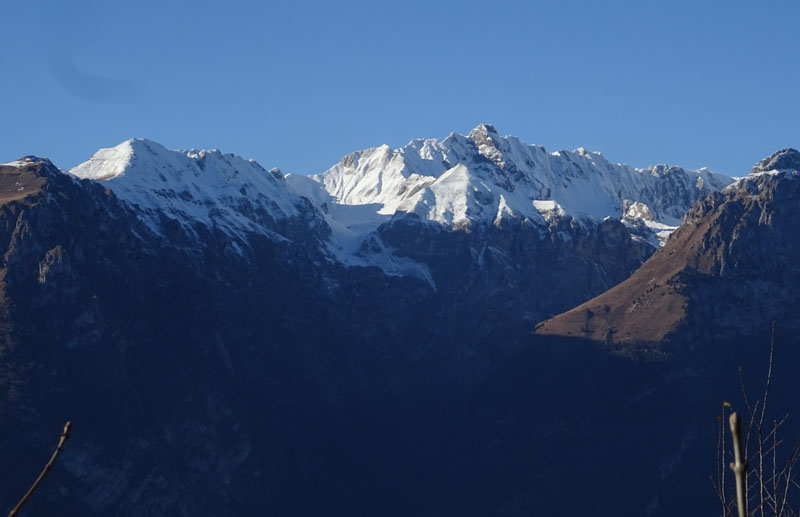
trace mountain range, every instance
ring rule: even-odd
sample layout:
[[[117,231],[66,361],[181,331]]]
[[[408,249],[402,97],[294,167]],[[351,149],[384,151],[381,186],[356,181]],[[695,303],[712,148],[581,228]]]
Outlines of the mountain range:
[[[414,140],[398,150],[383,146],[353,153],[317,176],[292,175],[216,150],[171,150],[139,138],[99,151],[69,172],[33,155],[0,165],[0,453],[20,469],[3,475],[0,504],[10,507],[35,476],[55,431],[72,419],[75,436],[30,510],[33,514],[109,514],[453,515],[580,515],[611,504],[608,515],[690,513],[714,464],[716,427],[702,420],[735,379],[737,361],[762,357],[754,345],[776,319],[784,342],[796,342],[799,270],[796,228],[800,152],[784,149],[764,159],[744,178],[661,165],[640,169],[607,161],[601,154],[584,150],[549,152],[482,124],[466,135]],[[716,508],[711,487],[701,508]],[[584,496],[564,507],[576,485]],[[685,418],[667,421],[654,407]]]

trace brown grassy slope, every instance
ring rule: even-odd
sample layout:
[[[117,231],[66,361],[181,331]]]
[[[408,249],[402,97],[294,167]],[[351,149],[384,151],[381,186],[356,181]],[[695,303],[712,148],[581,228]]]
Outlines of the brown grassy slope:
[[[689,265],[698,265],[696,258],[704,253],[704,241],[719,230],[713,219],[706,217],[695,223],[685,224],[679,228],[664,248],[658,251],[629,278],[602,294],[569,311],[556,316],[537,325],[535,334],[579,337],[606,343],[655,343],[660,341],[682,321],[686,314],[687,301],[681,291],[681,285],[677,275]]]
[[[790,309],[800,304],[796,287],[800,282],[800,241],[797,237],[800,223],[800,176],[792,170],[763,175],[751,175],[733,187],[699,200],[688,212],[685,220],[662,249],[655,254],[629,278],[608,291],[569,311],[538,324],[536,334],[584,338],[608,344],[654,344],[660,342],[679,326],[689,334],[740,335],[754,332],[776,319],[782,320],[784,326],[795,325],[800,329],[800,318]],[[800,170],[800,152],[783,150],[776,155],[796,154]]]
[[[37,175],[36,172],[42,167],[41,163],[33,163],[22,167],[16,167],[0,165],[0,205],[13,201],[20,200],[28,196],[39,192],[46,182],[45,178]]]

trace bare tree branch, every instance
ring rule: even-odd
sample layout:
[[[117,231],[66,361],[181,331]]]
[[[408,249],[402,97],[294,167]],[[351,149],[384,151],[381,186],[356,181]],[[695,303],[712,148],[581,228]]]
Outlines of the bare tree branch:
[[[738,414],[734,411],[730,416],[729,420],[732,436],[732,441],[734,452],[734,461],[731,465],[731,468],[734,472],[736,480],[737,506],[739,517],[747,517],[747,512],[745,498],[746,473],[747,467],[746,461],[742,461],[741,446],[741,432]]]
[[[9,514],[9,517],[15,517],[23,506],[35,491],[52,468],[63,447],[70,435],[71,429],[71,422],[66,422],[64,429],[60,437],[57,447],[52,456],[42,471],[33,484],[17,505],[13,508]]]

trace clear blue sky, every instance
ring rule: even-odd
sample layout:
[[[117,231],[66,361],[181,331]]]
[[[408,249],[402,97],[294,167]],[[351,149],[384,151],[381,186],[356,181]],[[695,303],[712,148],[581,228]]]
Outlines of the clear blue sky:
[[[443,1],[365,2],[177,1],[6,1],[0,3],[0,162],[28,154],[47,156],[64,169],[81,162],[97,150],[133,137],[148,137],[170,148],[219,148],[294,173],[320,172],[353,150],[384,144],[399,146],[416,137],[444,137],[451,131],[465,133],[480,122],[493,123],[499,131],[554,150],[584,147],[603,152],[609,159],[642,166],[656,162],[710,168],[733,175],[745,174],[756,160],[781,147],[800,146],[800,45],[797,30],[800,2],[678,1]]]

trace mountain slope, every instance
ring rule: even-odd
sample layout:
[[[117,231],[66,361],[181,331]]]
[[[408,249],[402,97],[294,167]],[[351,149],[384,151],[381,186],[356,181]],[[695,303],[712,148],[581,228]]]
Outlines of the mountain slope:
[[[616,345],[655,344],[666,340],[705,341],[733,336],[752,336],[764,331],[774,319],[780,321],[783,328],[798,326],[797,309],[800,300],[792,287],[800,283],[800,243],[796,237],[800,216],[797,201],[800,197],[800,152],[789,149],[774,153],[755,166],[751,174],[732,185],[697,202],[664,248],[660,250],[628,279],[604,293],[567,312],[539,324],[537,334],[581,337]]]

